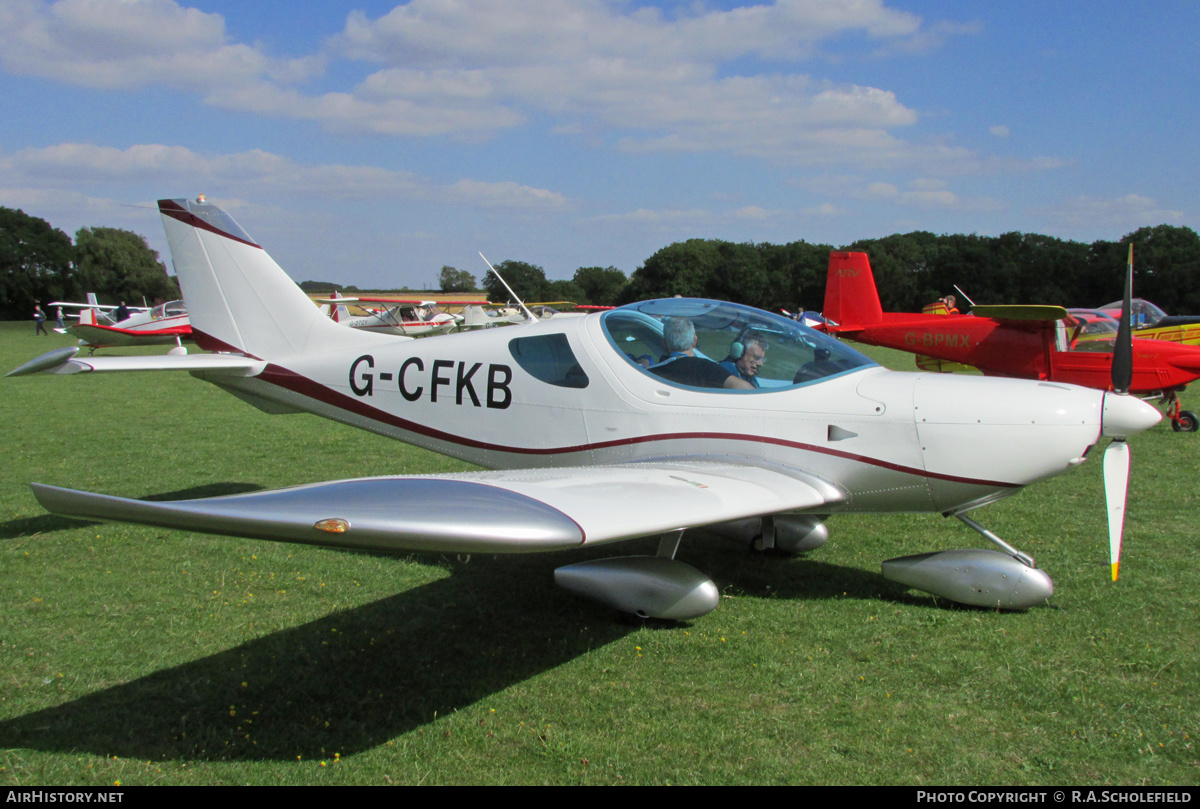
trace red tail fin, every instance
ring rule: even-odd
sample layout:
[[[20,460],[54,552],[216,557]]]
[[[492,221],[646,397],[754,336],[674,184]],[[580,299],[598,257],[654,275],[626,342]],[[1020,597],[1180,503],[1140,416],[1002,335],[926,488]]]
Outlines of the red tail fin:
[[[881,305],[867,254],[860,252],[831,252],[830,256],[823,315],[838,325],[830,330],[839,331],[849,331],[882,322]]]

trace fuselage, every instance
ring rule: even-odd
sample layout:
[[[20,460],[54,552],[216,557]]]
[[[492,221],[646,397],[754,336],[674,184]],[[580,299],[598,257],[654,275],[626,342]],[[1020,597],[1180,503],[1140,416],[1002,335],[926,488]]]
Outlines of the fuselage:
[[[917,315],[884,313],[882,322],[847,333],[849,338],[868,344],[900,349],[978,368],[986,374],[1069,383],[1103,390],[1111,388],[1112,344],[1072,338],[1064,325],[1054,322],[1033,321],[1017,323],[967,315]],[[1134,339],[1133,344],[1133,368],[1132,393],[1151,394],[1184,386],[1200,377],[1200,348],[1155,340]]]
[[[456,322],[453,316],[442,313],[429,316],[428,319],[422,319],[413,312],[411,308],[386,309],[372,315],[353,317],[340,320],[341,325],[370,332],[412,337],[441,334],[451,331],[454,327]]]
[[[188,313],[182,301],[174,301],[159,305],[150,310],[136,312],[124,319],[107,324],[95,322],[95,317],[81,316],[79,323],[68,327],[67,331],[79,339],[81,343],[97,347],[173,344],[180,340],[190,339],[192,330]]]
[[[1101,436],[1104,393],[1073,386],[1022,380],[892,372],[870,363],[796,384],[788,368],[784,385],[753,391],[714,390],[671,384],[633,360],[603,321],[607,313],[415,341],[372,341],[355,348],[275,359],[255,378],[208,377],[266,408],[308,411],[492,469],[585,466],[663,458],[714,459],[795,469],[822,477],[847,494],[837,511],[952,511],[992,500],[1078,464]]]

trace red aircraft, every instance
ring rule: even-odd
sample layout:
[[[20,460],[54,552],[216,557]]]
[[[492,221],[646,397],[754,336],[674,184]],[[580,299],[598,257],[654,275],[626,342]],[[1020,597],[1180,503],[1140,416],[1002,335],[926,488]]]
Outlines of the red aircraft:
[[[975,366],[985,374],[1071,383],[1106,390],[1112,390],[1113,349],[1117,336],[1110,319],[1071,314],[1061,306],[973,306],[972,315],[897,313],[883,313],[867,254],[859,252],[831,252],[823,314],[829,322],[823,329],[868,344],[900,349],[941,361]],[[1144,398],[1161,398],[1176,431],[1195,432],[1200,420],[1193,412],[1180,409],[1177,393],[1200,376],[1200,347],[1164,341],[1132,339],[1132,380],[1128,391]]]

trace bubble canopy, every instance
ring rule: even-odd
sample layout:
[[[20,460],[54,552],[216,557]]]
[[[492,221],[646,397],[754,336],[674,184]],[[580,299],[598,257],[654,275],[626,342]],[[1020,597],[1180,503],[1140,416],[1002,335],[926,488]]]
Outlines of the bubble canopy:
[[[674,298],[633,303],[607,312],[602,317],[603,330],[611,345],[632,365],[649,375],[674,386],[728,393],[762,393],[811,384],[833,376],[877,365],[872,360],[833,338],[783,316],[739,304],[702,299]],[[720,384],[731,375],[750,381],[751,389]],[[689,374],[672,373],[686,364]],[[694,339],[694,348],[689,355],[686,348]]]

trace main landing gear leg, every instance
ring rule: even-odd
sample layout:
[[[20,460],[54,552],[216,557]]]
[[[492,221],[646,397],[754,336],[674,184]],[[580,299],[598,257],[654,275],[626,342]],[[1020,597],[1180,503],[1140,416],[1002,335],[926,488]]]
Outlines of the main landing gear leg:
[[[995,534],[964,514],[959,513],[954,516],[985,538],[999,547],[1006,553],[1029,568],[1037,568],[1036,563],[1032,557],[1018,550]]]
[[[677,530],[663,535],[660,539],[657,554],[658,557],[670,560],[674,559],[682,540],[685,529],[677,529]]]
[[[1175,391],[1170,391],[1163,397],[1167,403],[1166,415],[1171,419],[1173,430],[1177,432],[1195,432],[1200,426],[1200,418],[1194,412],[1181,409],[1181,404]]]

